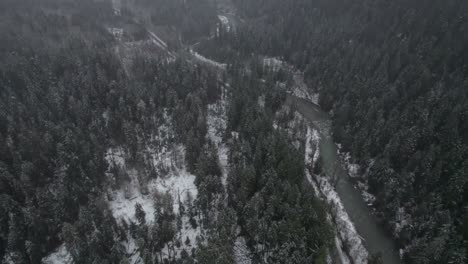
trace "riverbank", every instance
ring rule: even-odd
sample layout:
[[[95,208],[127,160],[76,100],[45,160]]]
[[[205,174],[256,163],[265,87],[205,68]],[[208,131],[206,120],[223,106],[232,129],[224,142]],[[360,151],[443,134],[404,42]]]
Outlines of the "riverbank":
[[[354,225],[358,234],[362,239],[366,248],[371,255],[381,255],[384,264],[397,264],[402,263],[399,256],[397,248],[391,236],[387,234],[363,199],[359,190],[355,188],[351,178],[348,175],[347,169],[345,170],[336,145],[330,135],[329,126],[330,117],[327,113],[321,110],[319,106],[304,99],[289,95],[288,94],[286,103],[292,105],[297,112],[307,120],[312,128],[317,130],[320,136],[319,145],[319,151],[321,159],[322,170],[332,183],[337,194],[341,198],[341,202],[347,214]]]

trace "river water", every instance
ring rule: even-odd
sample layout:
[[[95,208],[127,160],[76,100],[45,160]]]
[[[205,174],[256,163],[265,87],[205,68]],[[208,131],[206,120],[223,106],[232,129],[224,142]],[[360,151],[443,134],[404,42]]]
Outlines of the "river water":
[[[386,233],[373,214],[371,210],[365,203],[359,190],[355,188],[353,183],[347,172],[344,168],[342,161],[337,151],[337,147],[330,135],[328,129],[323,128],[323,121],[330,121],[329,114],[321,110],[319,106],[304,99],[289,95],[287,99],[289,104],[294,104],[297,111],[312,124],[314,128],[318,130],[321,136],[320,145],[320,154],[323,162],[322,167],[328,175],[334,175],[333,183],[334,181],[336,191],[340,197],[344,207],[359,234],[364,239],[364,244],[370,254],[381,254],[382,259],[384,264],[397,264],[401,263],[396,245],[390,235]]]

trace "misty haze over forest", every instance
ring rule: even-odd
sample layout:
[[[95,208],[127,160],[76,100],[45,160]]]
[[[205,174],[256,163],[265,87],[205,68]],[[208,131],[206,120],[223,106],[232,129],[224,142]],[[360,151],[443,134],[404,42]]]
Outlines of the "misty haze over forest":
[[[468,262],[468,1],[462,0],[41,0],[0,0],[0,264],[305,264],[464,264]]]

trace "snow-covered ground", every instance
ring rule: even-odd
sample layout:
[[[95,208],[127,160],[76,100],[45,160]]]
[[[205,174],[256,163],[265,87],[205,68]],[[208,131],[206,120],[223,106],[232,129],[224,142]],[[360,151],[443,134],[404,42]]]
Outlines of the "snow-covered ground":
[[[189,173],[185,166],[185,149],[183,145],[173,145],[170,138],[173,133],[171,116],[165,110],[163,118],[164,122],[141,151],[145,162],[145,168],[136,168],[128,162],[129,153],[122,147],[115,147],[108,149],[105,157],[110,165],[110,170],[107,174],[108,177],[114,177],[111,171],[112,167],[116,166],[128,176],[128,180],[119,188],[109,189],[107,195],[109,207],[118,223],[131,221],[136,222],[135,207],[137,203],[141,205],[148,225],[153,225],[155,217],[155,195],[168,193],[172,197],[174,214],[179,215],[180,202],[188,209],[187,195],[190,196],[191,204],[197,197],[198,191],[195,185],[195,176]],[[226,143],[222,141],[222,136],[226,129],[226,85],[223,87],[222,98],[215,103],[208,106],[208,115],[207,119],[208,127],[207,137],[217,145],[219,160],[222,171],[222,181],[226,185],[228,170],[228,154],[229,150]],[[191,225],[189,216],[184,213],[181,217],[182,223],[181,228],[177,233],[177,237],[180,242],[180,247],[176,247],[170,243],[161,251],[163,258],[172,256],[179,257],[183,249],[190,253],[200,239],[203,241],[205,233],[199,224],[195,229]],[[140,263],[141,259],[136,241],[130,235],[128,241],[122,243],[132,264]],[[224,66],[207,59],[200,55],[195,53],[196,58],[206,63],[223,68]],[[149,179],[148,174],[149,167],[155,168],[157,178]],[[154,39],[162,48],[166,48],[155,36]],[[186,243],[189,239],[190,243]]]
[[[281,59],[277,58],[275,58],[267,57],[263,59],[263,63],[264,67],[267,67],[273,70],[273,71],[277,71],[281,69],[285,64]]]
[[[321,138],[321,134],[315,129],[309,126],[298,112],[295,112],[292,120],[282,128],[287,132],[295,147],[299,150],[298,139],[302,142],[306,137],[305,154],[305,165],[306,163],[305,175],[316,193],[323,200],[331,206],[331,211],[329,217],[330,222],[337,227],[337,232],[335,240],[336,253],[343,264],[354,263],[367,263],[367,259],[368,253],[363,244],[363,242],[350,219],[343,206],[340,198],[326,177],[321,177],[317,175],[312,175],[308,168],[313,168],[320,156],[319,145]],[[288,112],[288,106],[280,111],[284,113]],[[275,123],[275,128],[280,128]],[[343,250],[347,248],[348,253]]]
[[[177,258],[184,249],[189,252],[196,246],[197,237],[201,237],[203,232],[200,226],[193,228],[188,215],[180,213],[180,206],[183,204],[187,211],[199,194],[195,184],[195,176],[188,172],[185,165],[185,147],[181,145],[173,145],[172,117],[165,110],[162,118],[163,122],[151,137],[140,152],[144,160],[144,166],[133,166],[128,161],[129,155],[124,147],[116,147],[108,149],[105,157],[110,165],[109,171],[105,174],[109,177],[114,177],[113,172],[118,166],[118,170],[128,175],[120,187],[108,190],[107,198],[110,210],[118,223],[136,221],[135,208],[137,203],[141,205],[144,212],[146,223],[151,226],[154,222],[157,197],[162,194],[169,194],[173,202],[173,211],[176,217],[181,216],[181,228],[177,232],[177,239],[181,242],[179,248],[170,243],[161,252],[163,257],[173,256]],[[135,264],[141,262],[137,244],[130,235],[128,241],[122,243],[130,257],[130,263]],[[150,178],[149,172],[151,168],[155,171],[156,177]],[[191,240],[189,244],[184,244],[187,239]],[[109,178],[111,182],[114,178]]]
[[[335,244],[335,247],[337,251],[338,256],[340,260],[341,264],[351,264],[351,262],[347,254],[343,252],[343,244],[339,237],[337,236],[336,235],[334,240]]]
[[[367,204],[368,206],[372,206],[376,199],[374,195],[368,192],[369,186],[367,180],[367,174],[369,170],[373,165],[373,161],[370,162],[370,165],[366,172],[363,175],[359,174],[360,166],[352,162],[352,158],[349,152],[343,152],[341,144],[337,144],[337,152],[344,164],[349,176],[357,181],[357,186],[361,192],[363,199]]]
[[[263,60],[263,66],[269,68],[274,71],[279,71],[281,68],[291,73],[293,77],[293,85],[287,88],[288,92],[292,94],[297,97],[306,99],[318,105],[318,101],[319,97],[318,93],[313,93],[308,87],[305,83],[304,78],[304,74],[291,65],[279,58],[269,57],[265,57]]]
[[[179,215],[179,196],[182,203],[186,203],[184,198],[188,193],[194,201],[198,194],[195,184],[195,176],[187,172],[184,161],[185,151],[183,145],[172,146],[165,144],[148,144],[145,150],[145,159],[151,163],[154,168],[160,168],[157,179],[151,179],[146,183],[140,181],[145,181],[136,169],[132,168],[126,161],[127,154],[123,147],[112,148],[107,151],[106,158],[111,166],[117,166],[126,171],[130,179],[124,187],[116,190],[109,191],[109,206],[115,218],[119,220],[136,221],[135,212],[135,205],[139,202],[146,214],[146,222],[151,225],[154,221],[154,193],[169,193],[174,201],[174,214]],[[228,155],[229,149],[227,145],[221,138],[226,129],[226,90],[228,85],[223,85],[221,99],[208,106],[207,117],[208,132],[207,137],[217,146],[219,162],[222,172],[222,183],[226,184],[229,167],[228,162]],[[199,226],[195,229],[191,226],[188,215],[182,215],[182,228],[178,231],[181,248],[174,248],[176,256],[180,256],[180,252],[184,249],[188,252],[197,244],[197,238],[202,236],[204,232]],[[160,135],[172,135],[171,120],[170,116],[165,116],[166,124],[162,125],[150,142],[165,142],[170,141]],[[124,245],[132,259],[130,263],[139,263],[140,257],[134,240],[130,239]],[[162,251],[163,256],[174,255],[167,245]],[[184,244],[188,237],[190,241],[189,245]],[[147,186],[147,190],[142,191],[142,185]],[[161,171],[166,173],[160,175]]]
[[[73,261],[72,257],[66,248],[67,247],[63,244],[60,246],[53,252],[46,257],[43,258],[42,261],[43,264],[69,264],[73,263]]]
[[[207,136],[218,148],[218,154],[219,162],[222,172],[222,182],[225,188],[226,188],[229,169],[228,159],[229,149],[228,145],[222,140],[222,135],[226,132],[227,124],[227,89],[229,88],[229,84],[225,84],[222,88],[222,94],[219,100],[212,104],[208,105],[207,120],[208,131]],[[251,253],[247,246],[244,238],[238,235],[234,244],[233,247],[234,256],[236,264],[251,264]],[[238,234],[240,231],[238,226],[238,228]]]
[[[224,69],[222,70],[226,69],[226,67],[227,65],[223,63],[220,63],[205,57],[202,55],[191,49],[190,48],[190,53],[198,60],[201,62],[211,65],[217,68]]]
[[[213,104],[208,105],[207,120],[208,132],[208,136],[212,142],[218,145],[222,143],[222,134],[225,133],[226,127],[226,102],[224,98],[219,100]],[[221,96],[224,97],[224,95]]]
[[[354,263],[367,263],[368,253],[363,244],[362,238],[360,237],[355,228],[346,211],[343,206],[340,198],[326,177],[321,177],[318,175],[312,175],[307,171],[309,181],[313,182],[314,181],[320,193],[328,204],[331,205],[331,212],[338,232],[339,240],[336,244],[339,245],[338,252],[342,251],[339,241],[342,243],[346,243],[346,246],[349,250],[348,254]],[[308,126],[306,139],[305,160],[306,165],[313,168],[319,157],[319,149],[320,135],[316,130]],[[346,263],[347,256],[341,253],[340,258]]]
[[[229,20],[226,16],[222,15],[218,15],[218,19],[220,20],[221,24],[226,30],[228,32],[232,31],[231,30],[231,26]]]
[[[109,199],[108,203],[114,217],[119,223],[123,220],[136,222],[135,211],[135,207],[137,203],[141,205],[144,212],[146,221],[149,225],[153,224],[155,215],[155,195],[168,193],[172,197],[174,214],[179,216],[179,202],[188,207],[189,205],[186,197],[190,196],[193,201],[198,196],[198,191],[195,185],[195,176],[186,171],[185,164],[180,167],[174,166],[166,174],[150,180],[146,183],[147,191],[142,191],[140,180],[137,170],[130,168],[126,164],[121,148],[109,149],[106,158],[118,166],[127,171],[130,179],[126,185],[116,190],[109,191],[108,195]],[[193,229],[186,214],[181,217],[182,223],[182,229],[177,233],[181,242],[181,248],[174,248],[176,256],[180,256],[180,252],[184,249],[189,252],[196,245],[197,237],[201,236],[202,231],[199,226]],[[167,166],[168,159],[159,159],[154,156],[166,156],[170,157],[179,156],[184,157],[185,151],[184,146],[179,146],[171,150],[178,152],[175,154],[170,152],[165,154],[157,153],[151,154],[155,167],[160,166]],[[131,263],[139,263],[139,255],[137,247],[134,240],[130,238],[128,242],[123,243],[132,260]],[[162,252],[163,256],[170,256],[169,248],[165,247]],[[189,246],[184,243],[188,238],[191,242]]]
[[[174,201],[174,213],[179,213],[179,196],[185,197],[189,193],[194,199],[198,195],[197,189],[194,183],[195,179],[195,176],[187,172],[185,168],[181,168],[170,172],[166,175],[151,180],[147,183],[148,189],[148,194],[143,194],[140,188],[141,185],[137,176],[138,172],[134,169],[129,169],[128,173],[131,180],[126,186],[117,190],[110,191],[110,196],[109,205],[114,217],[118,220],[136,221],[135,214],[135,206],[138,202],[142,207],[146,214],[146,221],[150,223],[154,221],[154,194],[159,193],[169,193]]]
[[[234,255],[235,263],[238,264],[250,264],[252,263],[251,256],[250,258],[251,253],[249,249],[246,244],[245,238],[239,235],[236,239],[234,246]]]
[[[226,93],[226,89],[229,85],[224,85],[222,88],[221,98],[213,104],[208,105],[207,120],[208,133],[207,134],[208,138],[215,144],[218,150],[218,156],[221,169],[222,173],[222,182],[224,186],[226,186],[228,171],[228,157],[229,149],[225,142],[222,141],[222,137],[223,133],[225,133],[227,125],[226,106],[227,102]]]

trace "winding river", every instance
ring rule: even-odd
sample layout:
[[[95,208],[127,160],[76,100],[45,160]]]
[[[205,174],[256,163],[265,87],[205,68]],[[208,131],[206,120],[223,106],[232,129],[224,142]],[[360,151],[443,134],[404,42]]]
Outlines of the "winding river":
[[[342,161],[337,151],[337,147],[330,136],[328,131],[321,125],[321,121],[329,121],[330,117],[326,112],[322,111],[318,105],[306,100],[292,95],[288,95],[287,102],[294,105],[297,111],[317,129],[321,135],[320,146],[320,154],[322,158],[323,167],[327,174],[335,175],[334,183],[336,183],[335,187],[336,191],[340,197],[344,207],[359,234],[364,239],[364,244],[370,254],[380,254],[384,264],[397,264],[402,263],[399,257],[398,251],[394,241],[389,234],[386,233],[362,198],[360,191],[355,188],[353,183],[342,163]]]

